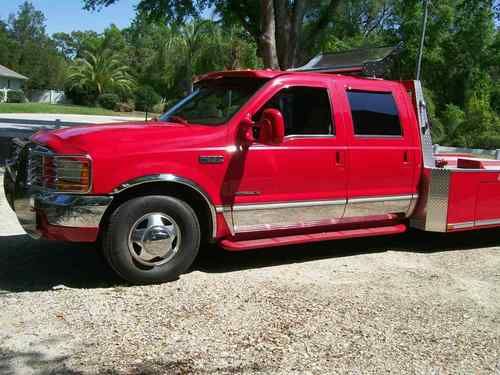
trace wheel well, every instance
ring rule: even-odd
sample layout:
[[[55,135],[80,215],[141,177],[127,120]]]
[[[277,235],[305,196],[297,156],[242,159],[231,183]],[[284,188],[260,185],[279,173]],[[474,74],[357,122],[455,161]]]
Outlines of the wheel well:
[[[199,222],[202,234],[202,240],[209,243],[212,239],[213,228],[214,224],[212,218],[211,210],[205,198],[198,192],[189,186],[173,182],[150,182],[129,188],[115,195],[113,201],[107,209],[101,221],[101,228],[106,227],[112,213],[123,203],[134,198],[150,195],[162,195],[174,197],[183,201],[190,205],[196,214]]]

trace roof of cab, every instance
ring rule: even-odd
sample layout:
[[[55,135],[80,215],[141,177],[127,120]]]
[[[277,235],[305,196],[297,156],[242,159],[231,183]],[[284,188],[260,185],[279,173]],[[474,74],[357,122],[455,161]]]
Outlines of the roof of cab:
[[[281,76],[288,75],[309,77],[311,76],[334,77],[338,79],[372,79],[372,78],[348,75],[343,75],[336,73],[300,72],[302,71],[287,71],[266,69],[266,70],[249,70],[220,71],[208,73],[199,77],[196,82],[215,80],[225,78],[244,78],[267,79],[272,79]]]

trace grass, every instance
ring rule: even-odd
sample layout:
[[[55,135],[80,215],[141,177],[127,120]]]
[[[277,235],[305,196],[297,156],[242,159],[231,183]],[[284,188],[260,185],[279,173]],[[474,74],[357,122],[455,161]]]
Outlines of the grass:
[[[144,117],[144,112],[134,112],[128,113],[116,112],[102,108],[96,107],[90,107],[71,105],[36,103],[0,103],[0,114],[5,113],[43,113],[66,114],[89,115],[133,116]]]

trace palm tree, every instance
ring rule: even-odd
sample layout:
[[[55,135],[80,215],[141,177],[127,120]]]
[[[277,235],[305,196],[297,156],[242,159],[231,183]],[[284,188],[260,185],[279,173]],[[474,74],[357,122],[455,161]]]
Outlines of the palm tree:
[[[121,62],[108,51],[94,53],[86,52],[83,58],[76,59],[73,64],[69,69],[66,81],[70,88],[83,88],[94,91],[99,95],[109,92],[117,92],[123,94],[129,93],[135,88],[136,84],[134,78],[130,75],[128,67],[120,63]]]
[[[172,42],[172,44],[176,50],[178,55],[185,65],[185,70],[188,93],[192,92],[193,88],[192,82],[193,76],[193,68],[195,61],[209,41],[213,33],[213,27],[211,22],[206,20],[199,21],[195,21],[184,25],[177,30],[177,34]]]

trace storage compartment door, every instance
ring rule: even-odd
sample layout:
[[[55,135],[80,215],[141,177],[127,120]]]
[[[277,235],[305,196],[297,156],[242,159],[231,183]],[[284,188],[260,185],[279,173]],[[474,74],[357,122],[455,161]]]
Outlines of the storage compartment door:
[[[477,199],[475,221],[476,226],[496,225],[500,224],[500,182],[484,182],[479,184]]]

